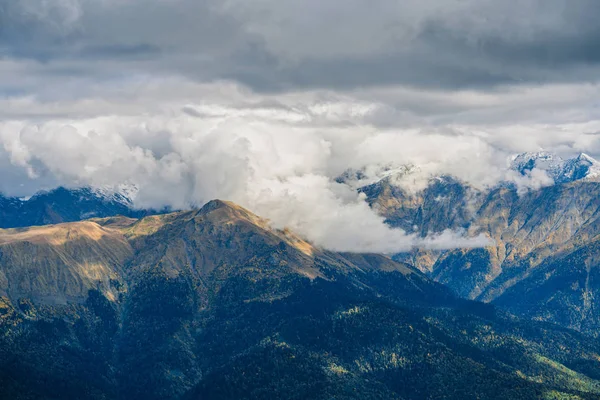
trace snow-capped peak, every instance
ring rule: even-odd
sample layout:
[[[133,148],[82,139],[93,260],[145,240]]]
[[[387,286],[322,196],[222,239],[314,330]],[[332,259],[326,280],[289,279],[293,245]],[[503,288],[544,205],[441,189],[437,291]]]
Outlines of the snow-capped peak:
[[[563,183],[586,179],[591,179],[600,177],[600,163],[592,157],[584,153],[580,153],[577,157],[570,158],[566,160],[555,154],[544,151],[538,152],[530,152],[520,154],[514,157],[511,163],[511,168],[523,175],[528,175],[532,169],[537,169],[545,171],[549,177],[553,179],[555,183]]]
[[[128,206],[132,204],[139,190],[137,186],[133,184],[121,184],[114,186],[108,186],[108,185],[90,188],[91,191],[96,195],[107,200],[116,202],[124,204]]]
[[[398,165],[390,164],[380,165],[369,165],[357,170],[355,169],[348,169],[335,180],[339,183],[344,183],[355,188],[360,188],[387,179],[395,182],[403,179],[410,175],[416,174],[420,172],[420,168],[412,164],[402,164]]]
[[[594,164],[598,163],[598,161],[592,157],[584,153],[580,153],[578,157],[577,158],[576,157],[577,161],[585,162],[589,162],[590,164]]]

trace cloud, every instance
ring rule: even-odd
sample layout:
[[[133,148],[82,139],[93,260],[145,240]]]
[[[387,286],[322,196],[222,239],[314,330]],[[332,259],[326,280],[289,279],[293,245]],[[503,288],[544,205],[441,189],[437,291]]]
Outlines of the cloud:
[[[467,237],[458,232],[447,229],[438,234],[428,236],[417,241],[416,244],[419,247],[432,250],[443,250],[451,248],[473,248],[490,246],[494,244],[494,241],[490,238],[483,234],[480,234],[474,237]]]
[[[482,237],[470,238],[461,233],[446,232],[424,239],[388,227],[382,218],[374,213],[353,186],[336,182],[336,178],[349,168],[361,169],[373,178],[381,177],[385,170],[409,164],[418,166],[418,171],[397,182],[413,190],[423,189],[432,175],[451,174],[482,189],[503,180],[512,180],[521,187],[539,187],[549,183],[544,171],[532,171],[531,175],[523,177],[507,169],[511,154],[516,150],[534,150],[542,143],[561,146],[570,138],[568,150],[575,153],[580,146],[600,148],[599,136],[585,133],[590,123],[561,126],[556,135],[548,138],[545,130],[527,124],[532,139],[513,144],[513,130],[506,126],[451,126],[429,124],[425,127],[378,125],[373,122],[378,112],[389,107],[386,103],[364,101],[364,93],[357,96],[320,92],[303,92],[274,95],[256,93],[229,83],[190,86],[176,94],[179,85],[169,80],[164,88],[155,82],[142,86],[144,95],[138,100],[126,89],[99,92],[102,96],[83,100],[13,103],[7,112],[33,113],[25,118],[0,122],[0,161],[8,180],[2,183],[2,190],[11,195],[30,195],[34,190],[59,185],[117,186],[122,183],[134,183],[139,189],[135,202],[138,207],[160,207],[166,205],[178,208],[200,205],[214,198],[233,200],[270,219],[275,226],[291,228],[316,243],[335,250],[393,252],[403,251],[415,246],[433,248],[470,247],[490,244]],[[78,118],[65,118],[69,111]]]
[[[373,4],[360,0],[317,1],[263,0],[250,2],[235,0],[158,0],[151,3],[140,0],[35,0],[24,2],[0,0],[0,52],[8,57],[54,63],[54,72],[45,71],[40,78],[61,79],[56,75],[67,71],[106,80],[117,79],[125,74],[148,74],[181,75],[196,81],[234,80],[262,91],[284,91],[301,88],[329,88],[344,89],[370,86],[401,85],[424,88],[478,88],[509,84],[525,84],[596,81],[599,77],[600,29],[594,18],[600,10],[595,0],[524,0],[515,5],[496,0],[439,0],[435,2],[416,0],[383,0]]]
[[[598,2],[590,0],[525,0],[516,5],[494,0],[380,1],[375,4],[362,1],[294,1],[138,0],[0,0],[0,190],[11,195],[29,195],[38,189],[64,185],[116,186],[127,181],[140,187],[136,202],[140,207],[169,205],[177,208],[198,205],[214,198],[231,199],[271,219],[276,226],[288,226],[316,242],[338,250],[398,251],[415,246],[441,247],[485,245],[485,239],[449,232],[423,240],[389,228],[367,206],[354,187],[335,182],[346,169],[362,170],[374,180],[387,170],[413,164],[419,170],[396,183],[415,191],[424,187],[432,175],[451,174],[481,189],[507,179],[523,189],[547,186],[548,178],[541,170],[524,177],[506,170],[512,153],[549,149],[565,156],[582,151],[600,156],[599,58]]]
[[[278,228],[288,227],[325,248],[342,251],[395,252],[408,250],[415,246],[433,248],[485,246],[486,241],[449,232],[424,239],[387,226],[353,187],[333,181],[339,170],[352,156],[344,151],[356,153],[365,141],[375,140],[371,147],[379,144],[373,133],[334,128],[324,135],[321,128],[289,125],[289,121],[300,120],[282,112],[262,109],[244,110],[226,110],[215,108],[213,117],[191,117],[183,112],[174,118],[154,117],[150,119],[130,118],[110,118],[65,122],[54,121],[39,125],[13,123],[0,126],[0,141],[4,146],[4,153],[12,162],[12,169],[26,171],[31,182],[51,175],[59,183],[69,185],[116,186],[126,181],[140,187],[135,202],[139,207],[159,207],[165,205],[184,208],[218,198],[233,200],[268,218]],[[358,135],[353,148],[345,148],[346,132]]]
[[[268,216],[277,228],[288,227],[317,243],[329,249],[338,251],[395,253],[409,250],[415,247],[431,249],[445,249],[459,247],[467,248],[489,246],[492,242],[484,236],[468,237],[463,233],[447,231],[423,238],[413,234],[406,234],[402,229],[393,229],[386,225],[383,218],[375,214],[364,200],[364,195],[359,194],[348,186],[333,182],[325,176],[305,175],[284,180],[270,181],[259,190],[253,192],[254,197],[251,201],[260,214]]]

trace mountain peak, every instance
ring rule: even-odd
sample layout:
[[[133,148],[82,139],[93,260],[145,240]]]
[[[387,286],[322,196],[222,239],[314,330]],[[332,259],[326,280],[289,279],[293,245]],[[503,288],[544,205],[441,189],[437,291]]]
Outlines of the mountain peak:
[[[517,154],[513,156],[513,161],[522,160],[528,160],[532,159],[537,160],[541,159],[545,160],[554,159],[562,159],[557,155],[550,152],[541,150],[536,152],[525,152]]]
[[[205,220],[217,225],[230,225],[240,223],[245,223],[251,225],[253,229],[257,229],[264,234],[271,235],[284,242],[288,245],[306,255],[311,256],[317,251],[314,246],[288,229],[279,230],[272,227],[270,221],[261,217],[231,201],[216,199],[208,202],[197,212],[196,217],[201,217]]]
[[[532,169],[539,169],[545,171],[549,177],[553,179],[555,183],[565,183],[585,179],[591,179],[600,176],[600,163],[592,157],[584,153],[572,158],[564,159],[553,153],[545,151],[529,152],[519,154],[514,157],[511,163],[511,168],[523,175],[527,175]]]
[[[207,214],[215,210],[226,208],[236,209],[241,208],[234,203],[233,202],[219,199],[211,200],[202,206],[197,214]]]
[[[599,163],[598,162],[598,161],[592,157],[582,152],[576,158],[577,161],[583,162],[587,162],[593,164]]]
[[[11,197],[5,197],[0,193],[0,228],[7,228],[53,224],[65,222],[72,222],[92,218],[100,218],[118,215],[123,215],[131,217],[139,217],[151,214],[163,213],[164,211],[137,209],[132,206],[136,188],[130,185],[117,185],[114,189],[85,187],[71,188],[60,186],[50,190],[42,190],[32,196],[23,198]]]
[[[41,190],[29,197],[23,198],[22,201],[38,200],[53,196],[70,196],[78,199],[82,201],[101,201],[108,202],[125,206],[131,206],[139,189],[135,185],[125,184],[121,184],[116,186],[92,186],[70,187],[60,186],[46,190]]]
[[[270,230],[268,221],[260,217],[243,207],[242,207],[235,203],[227,200],[213,199],[200,208],[196,214],[196,216],[203,216],[216,222],[223,223],[230,223],[238,221],[246,221],[263,229]]]
[[[411,163],[400,164],[389,163],[383,164],[365,166],[359,169],[355,169],[351,168],[346,170],[335,179],[336,182],[346,184],[357,189],[381,182],[385,182],[398,183],[407,180],[411,176],[421,173],[421,168]]]

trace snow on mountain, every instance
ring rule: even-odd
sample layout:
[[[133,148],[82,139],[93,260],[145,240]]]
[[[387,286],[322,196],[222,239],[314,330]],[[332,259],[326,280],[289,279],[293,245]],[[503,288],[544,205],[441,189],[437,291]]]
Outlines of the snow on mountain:
[[[135,218],[157,212],[151,210],[139,209],[134,208],[133,203],[137,190],[136,186],[126,185],[120,185],[113,187],[86,187],[72,188],[58,187],[51,190],[40,191],[28,198],[5,197],[0,193],[0,228],[10,228],[37,225],[42,225],[76,221],[96,217],[100,218],[121,215]]]
[[[530,174],[533,169],[544,170],[555,183],[564,183],[576,181],[576,180],[600,178],[600,162],[584,153],[579,154],[577,157],[566,159],[566,160],[555,154],[548,152],[543,151],[539,152],[531,152],[519,154],[513,158],[510,168],[524,175]]]
[[[108,201],[120,203],[127,206],[131,206],[139,190],[137,186],[132,184],[120,184],[116,186],[108,186],[94,187],[89,189],[93,194]]]
[[[101,201],[109,203],[114,203],[121,204],[128,207],[132,206],[135,198],[138,192],[137,186],[130,184],[121,184],[114,186],[107,185],[94,187],[90,186],[86,186],[73,188],[57,188],[49,190],[41,190],[32,196],[18,198],[21,202],[27,202],[42,197],[52,196],[54,194],[58,191],[63,190],[82,200],[90,200]]]
[[[544,185],[566,183],[581,180],[600,180],[600,162],[587,154],[582,153],[575,157],[564,159],[557,154],[545,151],[522,153],[514,156],[509,166],[510,170],[517,172],[525,177],[535,177],[539,180],[541,175],[544,179]],[[381,164],[365,166],[359,169],[349,169],[336,178],[336,182],[345,184],[357,190],[384,180],[392,185],[418,191],[424,189],[436,180],[449,179],[447,175],[437,175],[429,174],[418,166],[411,164]],[[510,180],[503,182],[496,182],[501,186],[514,183]]]
[[[582,179],[591,179],[600,177],[600,162],[582,152],[578,157],[565,161],[565,167],[563,171],[563,180],[572,181]]]
[[[366,166],[358,170],[354,169],[348,169],[343,174],[336,178],[337,183],[344,183],[354,188],[358,189],[386,179],[390,180],[395,183],[399,183],[404,179],[412,175],[415,175],[421,172],[420,168],[412,164],[395,165],[389,164],[384,165],[372,165]]]

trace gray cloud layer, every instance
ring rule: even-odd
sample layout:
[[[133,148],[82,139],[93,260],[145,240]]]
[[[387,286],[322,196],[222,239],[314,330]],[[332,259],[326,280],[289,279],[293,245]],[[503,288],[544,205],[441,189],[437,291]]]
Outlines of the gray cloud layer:
[[[4,56],[55,63],[53,74],[91,74],[115,78],[124,70],[146,73],[182,74],[198,80],[233,79],[260,90],[284,90],[292,88],[343,88],[388,84],[400,84],[433,88],[472,88],[511,83],[566,82],[598,79],[600,57],[600,3],[594,0],[525,0],[514,3],[495,0],[446,0],[316,1],[262,0],[258,1],[160,0],[150,2],[138,0],[35,0],[23,1],[1,0],[0,5],[0,48]]]

